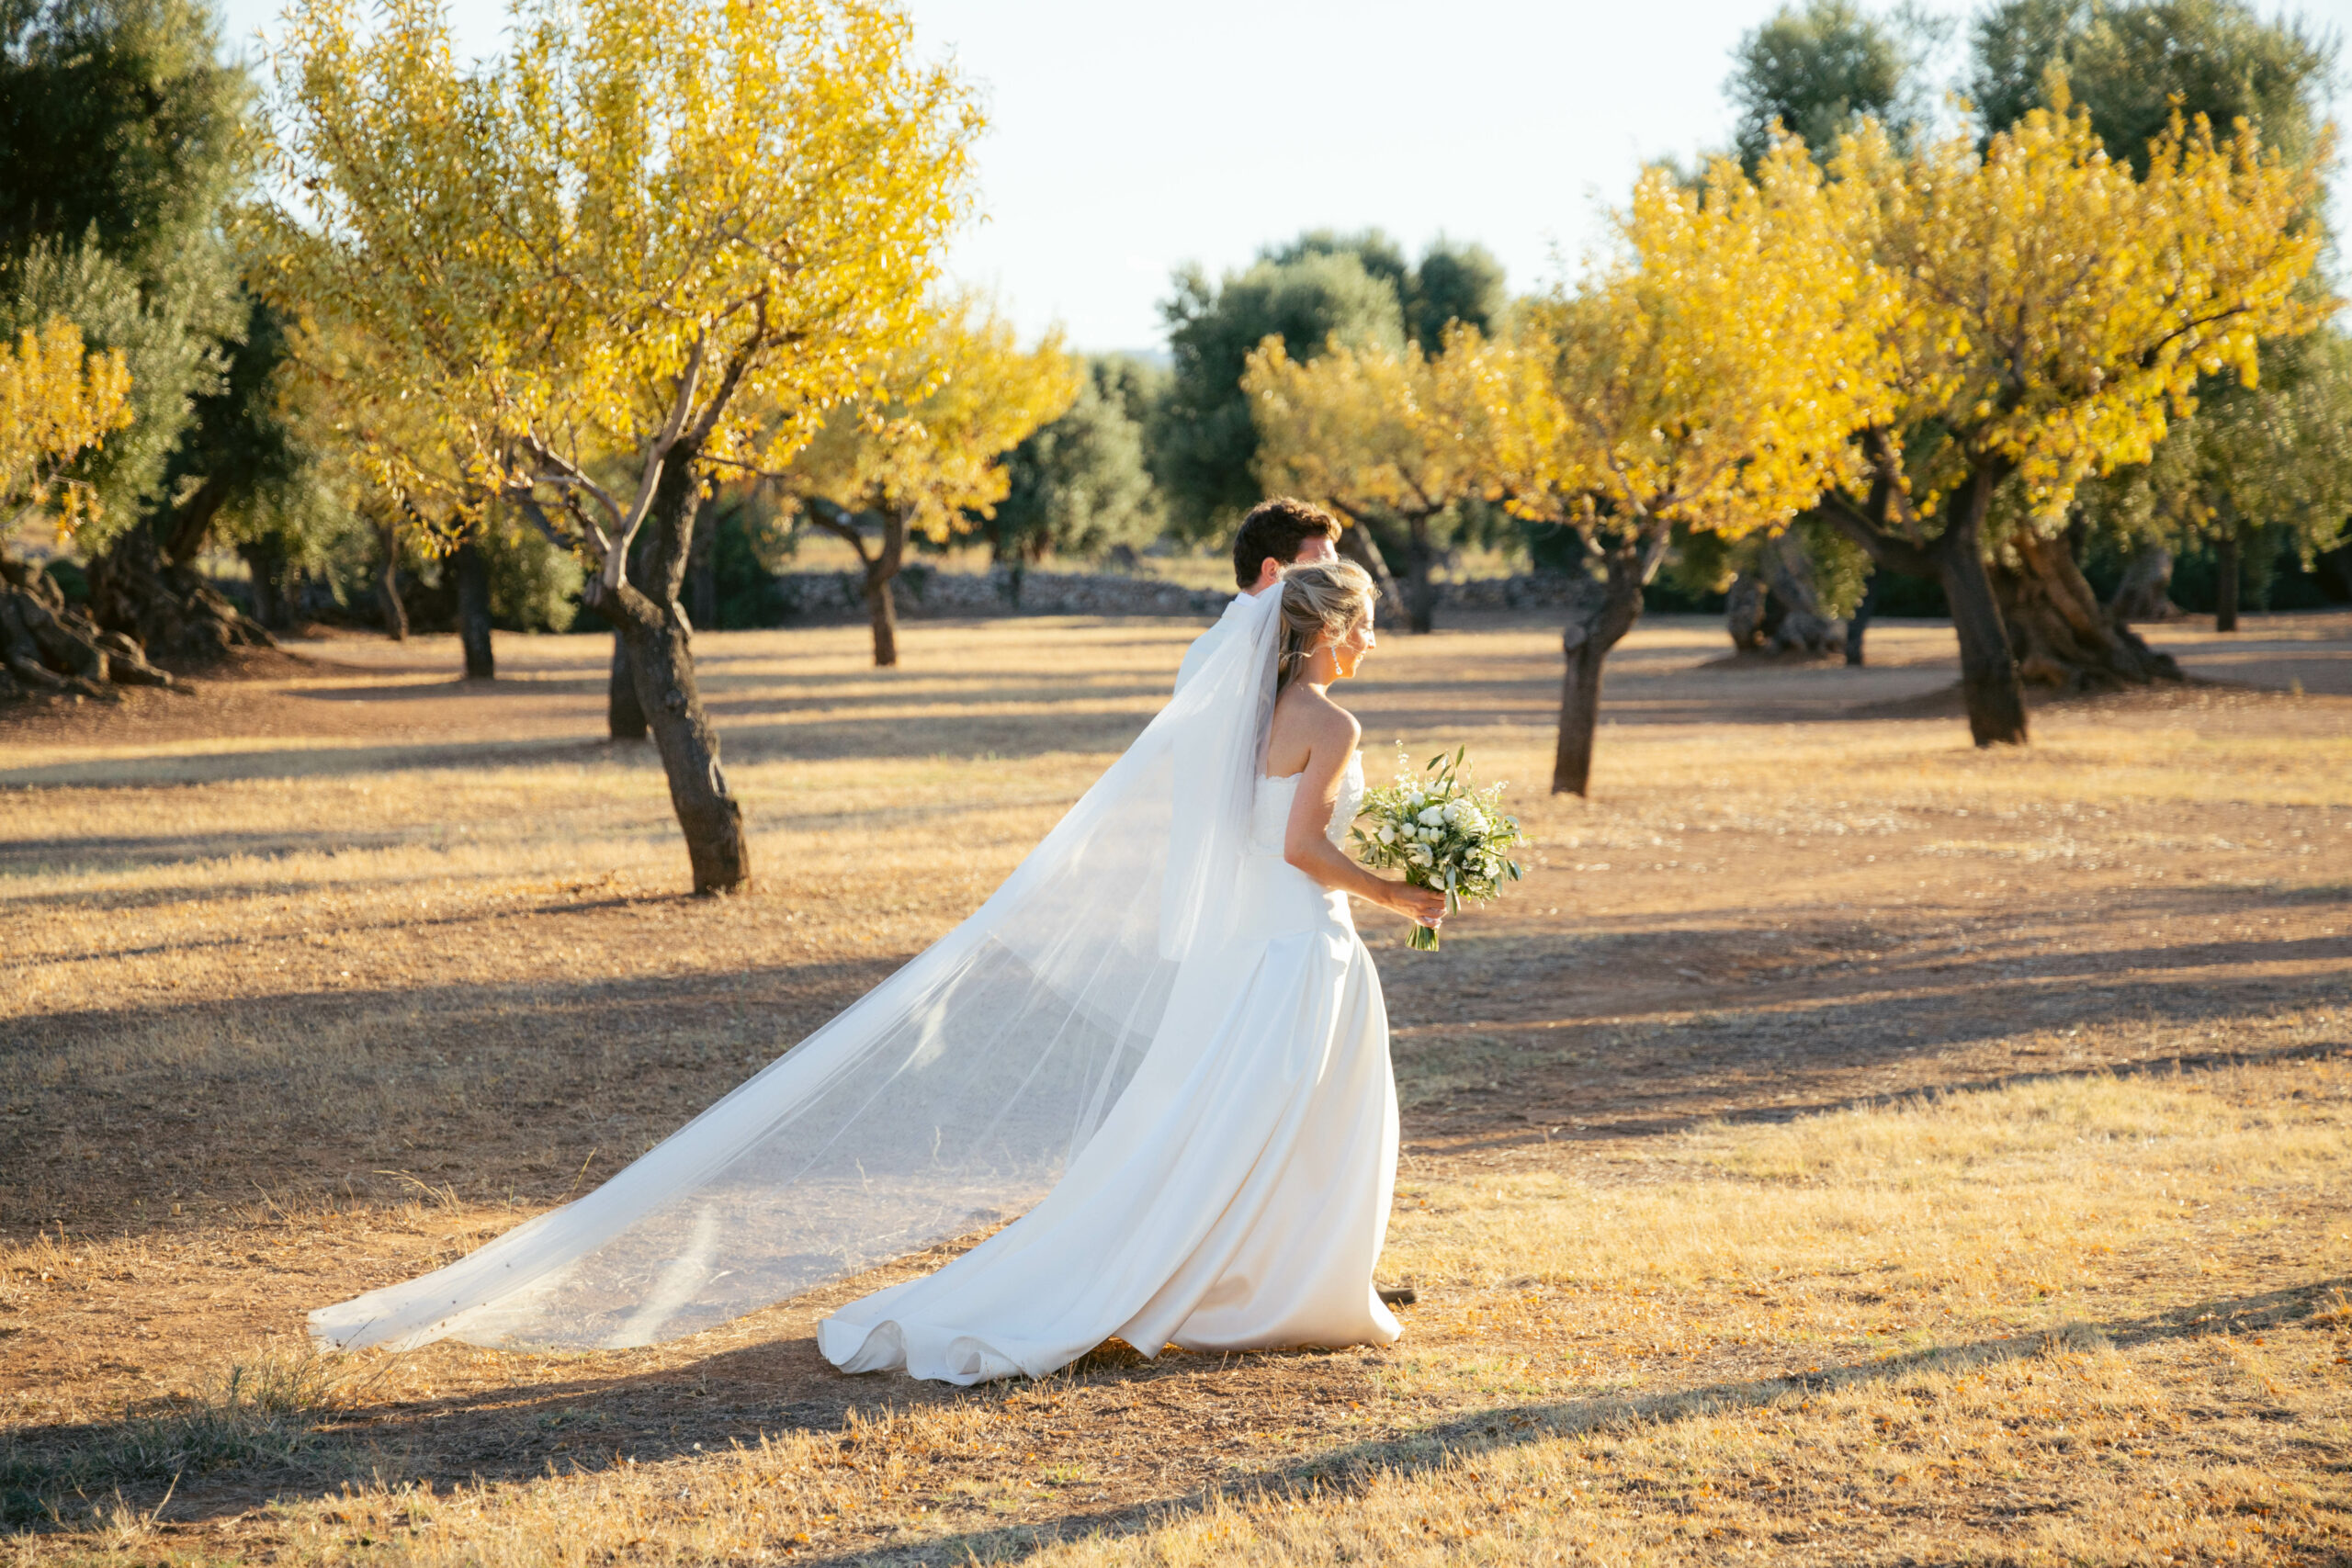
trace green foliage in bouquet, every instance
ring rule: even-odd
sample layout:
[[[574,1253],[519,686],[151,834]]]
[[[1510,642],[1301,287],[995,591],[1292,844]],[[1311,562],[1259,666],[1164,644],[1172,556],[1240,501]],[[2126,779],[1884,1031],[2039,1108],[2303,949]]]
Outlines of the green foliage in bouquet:
[[[1466,902],[1485,902],[1498,897],[1503,882],[1520,880],[1523,869],[1505,852],[1525,840],[1517,819],[1501,809],[1502,783],[1479,789],[1465,775],[1466,746],[1449,758],[1441,753],[1417,773],[1400,742],[1395,783],[1368,791],[1350,837],[1358,859],[1369,867],[1401,870],[1408,882],[1444,893],[1448,912],[1457,911]],[[1434,951],[1440,947],[1440,931],[1416,924],[1408,945],[1417,950]]]

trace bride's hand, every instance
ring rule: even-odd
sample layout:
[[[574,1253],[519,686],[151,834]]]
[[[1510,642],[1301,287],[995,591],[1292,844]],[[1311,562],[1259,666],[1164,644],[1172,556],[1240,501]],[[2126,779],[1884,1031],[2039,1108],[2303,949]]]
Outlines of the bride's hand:
[[[1393,885],[1394,890],[1389,900],[1390,907],[1401,915],[1418,924],[1435,928],[1446,914],[1446,901],[1442,893],[1408,883],[1398,882]]]

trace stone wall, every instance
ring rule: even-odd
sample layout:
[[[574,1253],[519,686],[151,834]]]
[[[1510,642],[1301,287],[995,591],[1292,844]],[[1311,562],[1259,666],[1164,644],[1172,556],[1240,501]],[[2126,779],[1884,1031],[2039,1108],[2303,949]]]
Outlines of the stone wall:
[[[903,619],[960,618],[1015,615],[1126,615],[1216,616],[1233,596],[1218,590],[1197,590],[1153,579],[1110,574],[1026,571],[1015,585],[1013,574],[1000,568],[985,575],[943,572],[916,564],[906,569],[896,583],[897,606]],[[858,578],[847,571],[786,573],[774,580],[778,606],[789,624],[861,622],[866,617]],[[1440,585],[1440,609],[1496,610],[1562,606],[1570,600],[1572,580],[1551,574],[1522,575]]]

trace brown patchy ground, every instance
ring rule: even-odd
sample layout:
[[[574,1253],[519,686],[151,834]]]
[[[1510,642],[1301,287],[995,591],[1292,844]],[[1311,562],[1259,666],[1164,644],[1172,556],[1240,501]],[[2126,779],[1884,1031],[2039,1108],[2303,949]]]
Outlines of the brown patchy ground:
[[[407,1357],[303,1358],[302,1311],[434,1265],[616,1168],[968,911],[1151,710],[1190,626],[1036,620],[908,628],[902,671],[866,669],[855,628],[704,637],[704,678],[758,837],[760,890],[723,903],[690,900],[657,764],[601,742],[602,642],[503,640],[494,688],[452,682],[447,643],[338,640],[194,695],[40,713],[0,727],[0,1474],[12,1554],[44,1561],[2347,1561],[2352,1256],[2352,615],[2257,616],[2239,637],[2161,636],[2208,684],[2040,709],[2032,748],[1977,753],[1949,710],[1950,632],[1886,626],[1869,670],[1720,662],[1713,626],[1653,621],[1616,657],[1593,801],[1515,792],[1541,847],[1527,886],[1419,958],[1369,917],[1390,998],[1408,1142],[1387,1269],[1423,1292],[1393,1350],[1148,1361],[1115,1345],[1046,1384],[960,1393],[833,1374],[813,1352],[813,1319],[878,1276],[654,1351],[537,1359],[443,1345]],[[1499,620],[1385,645],[1351,695],[1371,740],[1468,741],[1488,777],[1544,778],[1557,644],[1540,623]]]

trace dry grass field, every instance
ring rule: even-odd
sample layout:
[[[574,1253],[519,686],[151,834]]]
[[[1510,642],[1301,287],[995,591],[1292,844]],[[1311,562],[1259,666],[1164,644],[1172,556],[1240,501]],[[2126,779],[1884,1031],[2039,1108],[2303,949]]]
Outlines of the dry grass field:
[[[1151,711],[1193,627],[1174,622],[913,624],[897,672],[867,669],[859,627],[704,637],[706,685],[758,838],[755,893],[694,901],[656,762],[602,742],[602,641],[503,640],[495,686],[457,683],[449,643],[336,640],[198,694],[0,721],[0,1555],[28,1563],[1152,1562],[2352,1563],[2352,615],[2256,616],[2238,637],[2166,633],[2200,684],[2038,709],[2030,749],[1976,752],[1950,705],[1950,632],[1887,625],[1868,668],[1723,664],[1713,626],[1653,621],[1615,659],[1592,801],[1545,797],[1556,636],[1538,621],[1489,621],[1385,643],[1352,693],[1378,771],[1389,740],[1468,742],[1488,777],[1509,778],[1539,843],[1528,883],[1422,956],[1367,912],[1394,1018],[1407,1145],[1385,1275],[1420,1291],[1392,1349],[1148,1360],[1115,1342],[1051,1381],[958,1391],[832,1373],[813,1348],[815,1317],[898,1269],[657,1349],[537,1358],[458,1347],[317,1359],[300,1336],[304,1311],[435,1265],[610,1172],[946,929],[978,900]]]

